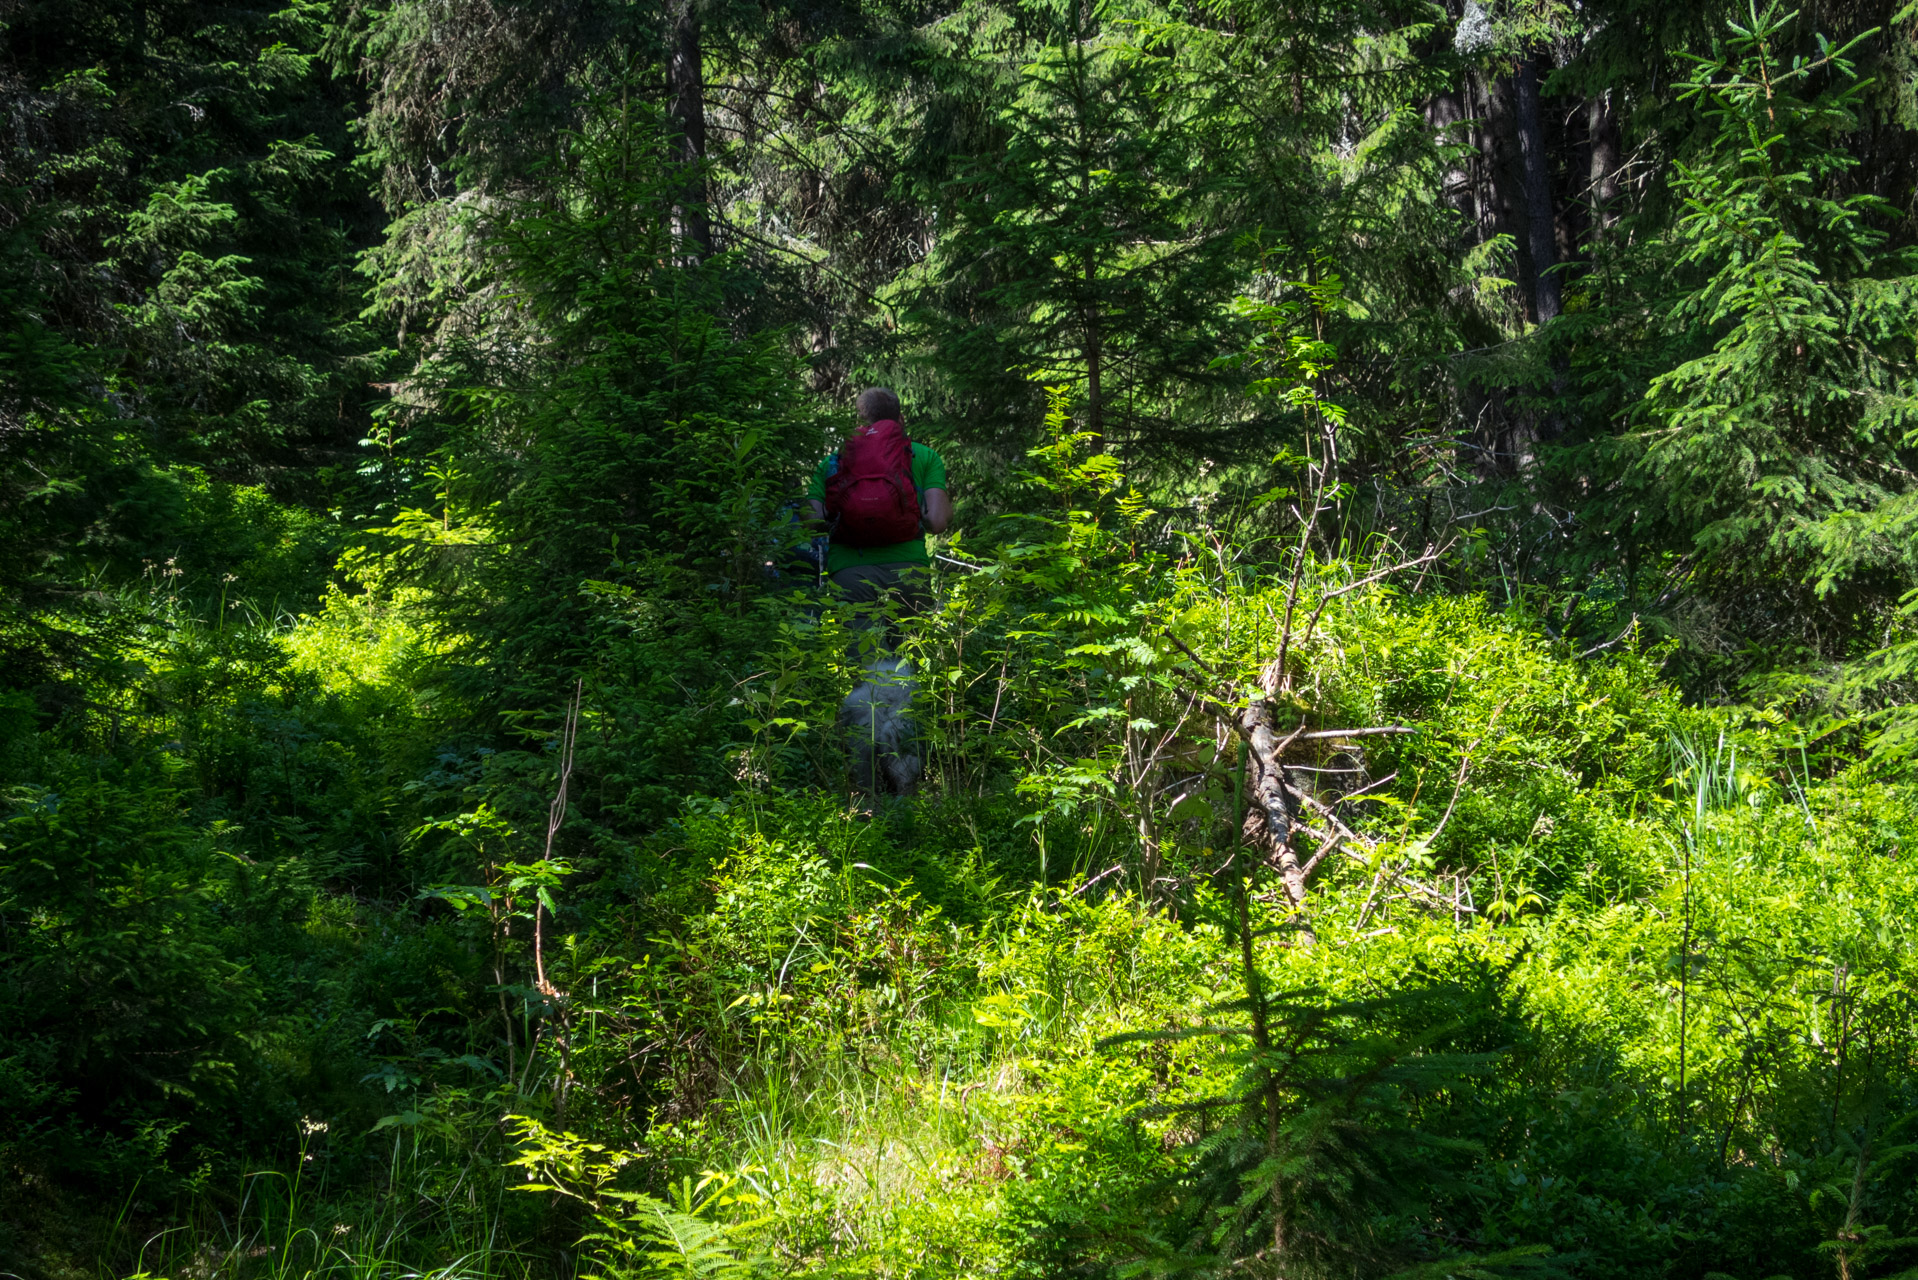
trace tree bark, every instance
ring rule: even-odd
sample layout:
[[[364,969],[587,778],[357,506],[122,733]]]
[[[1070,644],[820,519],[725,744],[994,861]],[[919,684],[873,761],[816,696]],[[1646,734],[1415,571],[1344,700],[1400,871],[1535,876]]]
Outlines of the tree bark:
[[[1460,143],[1474,141],[1472,90],[1468,79],[1459,89],[1436,95],[1425,103],[1423,114],[1435,137],[1443,142]],[[1476,224],[1480,218],[1476,188],[1470,170],[1456,165],[1445,172],[1440,200]]]
[[[1539,91],[1539,57],[1533,54],[1521,63],[1514,78],[1514,112],[1521,161],[1525,223],[1533,277],[1533,310],[1537,322],[1544,323],[1556,317],[1563,310],[1559,277],[1551,269],[1557,262],[1556,226]]]
[[[1466,72],[1466,102],[1473,116],[1470,140],[1473,148],[1471,164],[1472,197],[1480,241],[1485,241],[1510,230],[1509,210],[1503,202],[1504,186],[1501,168],[1503,152],[1501,148],[1499,128],[1501,120],[1496,83],[1475,71]]]
[[[1495,234],[1510,235],[1513,247],[1513,271],[1520,307],[1526,322],[1536,321],[1536,284],[1525,193],[1523,150],[1517,123],[1515,76],[1508,76],[1485,81],[1485,136],[1482,154],[1486,157]]]
[[[704,164],[706,156],[703,65],[700,22],[694,0],[680,0],[674,7],[668,72],[669,114],[676,131],[675,158],[682,168],[679,202],[674,212],[678,230],[700,261],[712,252],[711,224],[706,201]]]
[[[1615,112],[1612,108],[1610,90],[1604,90],[1590,99],[1587,105],[1587,133],[1589,141],[1589,189],[1593,212],[1593,228],[1598,231],[1609,227],[1616,219],[1610,208],[1618,193],[1618,175],[1620,164],[1620,144]]]
[[[1297,824],[1295,803],[1283,776],[1281,760],[1283,744],[1273,721],[1270,705],[1260,702],[1239,713],[1238,727],[1250,753],[1249,789],[1276,854],[1278,875],[1296,916],[1303,920],[1307,878],[1293,848],[1292,836]],[[1308,944],[1316,939],[1308,928],[1302,928],[1301,937]]]
[[[1084,320],[1085,332],[1084,337],[1088,395],[1088,429],[1102,438],[1098,447],[1103,447],[1104,419],[1104,403],[1102,383],[1102,339],[1097,292],[1098,288],[1097,265],[1093,251],[1089,249],[1084,254],[1083,271],[1086,299]]]

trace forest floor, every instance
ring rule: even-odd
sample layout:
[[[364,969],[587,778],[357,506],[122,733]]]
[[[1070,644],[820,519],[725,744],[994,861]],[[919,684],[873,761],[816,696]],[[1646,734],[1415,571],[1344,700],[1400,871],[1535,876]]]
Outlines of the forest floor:
[[[897,1276],[1076,1275],[1269,1255],[1278,1235],[1295,1269],[1384,1274],[1426,1264],[1462,1274],[1823,1274],[1831,1255],[1894,1260],[1911,1247],[1882,1227],[1909,1203],[1901,1135],[1914,1119],[1909,998],[1918,884],[1902,854],[1918,816],[1908,787],[1855,768],[1815,778],[1794,759],[1788,725],[1748,711],[1688,708],[1642,656],[1576,660],[1540,631],[1470,600],[1356,593],[1334,600],[1305,658],[1318,723],[1393,724],[1413,733],[1324,739],[1293,776],[1312,808],[1297,849],[1313,867],[1301,913],[1242,805],[1235,740],[1189,724],[1156,819],[1158,877],[1144,878],[1138,822],[1082,763],[1065,757],[1011,778],[981,768],[980,705],[944,718],[922,794],[865,813],[831,782],[837,754],[753,755],[775,715],[734,741],[734,788],[684,802],[649,836],[621,840],[600,815],[619,788],[584,719],[577,773],[562,764],[564,732],[527,753],[418,749],[420,644],[402,614],[337,597],[325,613],[244,638],[261,678],[198,723],[258,746],[254,783],[336,788],[274,858],[232,851],[233,827],[191,823],[178,791],[197,784],[162,747],[160,776],[69,774],[58,805],[16,810],[12,830],[67,843],[135,802],[179,816],[170,890],[137,900],[154,864],[120,864],[119,913],[147,912],[130,964],[200,992],[207,1027],[230,1001],[232,1038],[186,1079],[213,1112],[101,1145],[71,1118],[38,1120],[47,1141],[95,1141],[95,1158],[144,1170],[109,1204],[30,1175],[11,1190],[6,1247],[19,1274],[199,1277],[859,1274]],[[386,790],[373,831],[409,804],[411,890],[355,888],[379,868],[310,832],[353,786]],[[942,672],[1003,670],[1001,655],[926,652],[920,713],[938,721]],[[535,814],[561,777],[575,789],[555,846],[504,813]],[[1230,610],[1263,611],[1247,597],[1213,599],[1180,623],[1197,646]],[[197,1135],[238,1119],[261,1154],[237,1163]],[[823,770],[823,784],[773,785],[766,768]],[[42,769],[73,766],[43,744]]]

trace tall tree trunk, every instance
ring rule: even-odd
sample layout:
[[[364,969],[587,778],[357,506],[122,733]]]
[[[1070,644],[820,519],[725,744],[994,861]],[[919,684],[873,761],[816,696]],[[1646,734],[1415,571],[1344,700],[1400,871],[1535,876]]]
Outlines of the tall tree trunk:
[[[1495,233],[1511,236],[1513,247],[1513,271],[1521,310],[1526,321],[1536,321],[1536,279],[1527,214],[1522,145],[1517,124],[1515,77],[1508,76],[1484,82],[1486,114],[1482,154],[1486,157]]]
[[[712,251],[711,223],[706,204],[704,164],[706,153],[703,65],[700,21],[693,0],[678,0],[673,11],[673,26],[668,69],[670,116],[677,133],[676,158],[682,168],[679,202],[674,215],[681,235],[701,261]]]
[[[1476,213],[1478,234],[1481,243],[1508,230],[1506,211],[1501,203],[1500,150],[1496,127],[1493,82],[1474,70],[1466,72],[1466,101],[1472,120],[1470,141],[1474,152],[1470,161],[1473,205]]]
[[[1423,114],[1435,137],[1443,143],[1452,144],[1471,142],[1472,90],[1468,81],[1458,89],[1436,95],[1425,103]],[[1473,177],[1462,157],[1444,176],[1440,200],[1463,216],[1476,222],[1479,216]]]
[[[1539,321],[1539,272],[1536,267],[1532,231],[1537,219],[1529,216],[1524,143],[1520,133],[1518,76],[1497,77],[1468,71],[1468,100],[1477,114],[1478,123],[1472,139],[1476,155],[1473,162],[1480,237],[1509,236],[1512,247],[1511,274],[1520,311],[1527,322]],[[1523,472],[1531,463],[1539,431],[1533,414],[1513,406],[1510,386],[1461,384],[1461,409],[1483,448],[1475,454],[1474,470],[1485,480],[1506,479]],[[1533,79],[1533,122],[1537,123],[1536,83]]]
[[[1086,299],[1084,311],[1084,341],[1088,395],[1088,430],[1101,437],[1098,447],[1103,448],[1103,436],[1102,337],[1097,297],[1097,266],[1094,252],[1088,248],[1084,253],[1083,271]]]
[[[1616,116],[1612,106],[1610,90],[1603,90],[1587,102],[1587,133],[1589,141],[1589,189],[1593,212],[1593,229],[1598,232],[1610,226],[1616,219],[1610,208],[1618,193],[1618,175],[1620,164],[1620,147]]]
[[[132,72],[135,76],[143,76],[146,70],[148,38],[148,6],[145,0],[137,0],[134,11],[134,29],[129,41],[128,51]]]
[[[1524,219],[1533,272],[1533,310],[1537,321],[1542,324],[1556,317],[1562,310],[1561,286],[1557,275],[1550,270],[1557,263],[1556,226],[1539,91],[1539,58],[1535,54],[1521,63],[1515,76],[1514,111],[1523,176]]]
[[[1082,209],[1096,208],[1092,173],[1101,166],[1091,123],[1097,108],[1089,85],[1087,41],[1091,33],[1093,14],[1091,0],[1082,0],[1076,10],[1077,29],[1074,36],[1073,80],[1076,122],[1076,177]],[[1094,447],[1104,449],[1104,401],[1102,381],[1103,347],[1098,297],[1097,249],[1089,244],[1082,252],[1083,322],[1083,350],[1086,367],[1088,429],[1098,437]]]

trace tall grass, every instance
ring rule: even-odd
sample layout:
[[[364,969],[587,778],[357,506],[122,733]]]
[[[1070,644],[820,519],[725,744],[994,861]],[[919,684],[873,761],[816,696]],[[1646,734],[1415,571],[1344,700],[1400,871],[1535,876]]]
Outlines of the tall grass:
[[[449,1182],[447,1155],[426,1142],[397,1140],[380,1184],[334,1189],[326,1176],[308,1176],[318,1161],[311,1142],[326,1126],[304,1122],[298,1159],[290,1171],[274,1168],[246,1172],[230,1195],[202,1194],[183,1216],[184,1221],[137,1242],[126,1239],[126,1214],[114,1225],[124,1248],[106,1253],[101,1275],[176,1280],[525,1280],[571,1274],[562,1257],[523,1248],[509,1239],[500,1200],[505,1186],[495,1163],[470,1153]]]
[[[924,1241],[923,1224],[935,1220],[943,1226],[966,1220],[963,1204],[986,1194],[1005,1173],[999,1153],[1009,1142],[1012,1101],[1021,1084],[1018,1064],[1009,1052],[999,1051],[970,1062],[958,1057],[925,1065],[845,1053],[824,1058],[799,1072],[759,1072],[738,1082],[728,1104],[723,1158],[777,1213],[774,1250],[795,1261],[809,1257],[862,1258],[881,1273],[896,1273],[900,1260],[875,1258]]]

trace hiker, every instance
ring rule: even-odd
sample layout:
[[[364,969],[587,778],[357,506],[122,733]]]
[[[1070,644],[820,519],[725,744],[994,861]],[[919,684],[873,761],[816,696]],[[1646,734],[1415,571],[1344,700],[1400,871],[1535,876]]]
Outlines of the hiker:
[[[924,534],[945,532],[952,516],[944,460],[931,448],[906,437],[898,395],[890,389],[876,386],[861,393],[856,400],[858,424],[837,452],[819,464],[808,491],[814,517],[830,531],[825,572],[843,597],[856,606],[866,626],[873,606],[890,600],[901,614],[917,614],[930,606],[930,560]]]
[[[911,711],[917,689],[911,664],[904,658],[876,652],[867,658],[861,680],[843,700],[838,721],[846,736],[853,791],[874,798],[912,795],[916,789],[923,769],[919,727]]]

